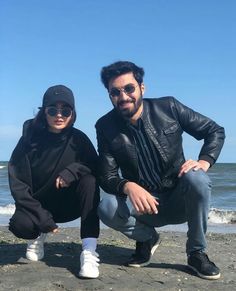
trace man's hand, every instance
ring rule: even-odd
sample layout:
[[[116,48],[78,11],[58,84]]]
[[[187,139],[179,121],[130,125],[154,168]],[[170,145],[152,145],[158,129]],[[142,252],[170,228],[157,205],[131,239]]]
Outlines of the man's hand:
[[[180,177],[184,174],[193,169],[195,171],[201,169],[206,172],[209,168],[210,167],[210,163],[204,160],[195,161],[190,159],[191,160],[187,160],[181,167],[180,171],[178,175],[178,177]]]
[[[127,182],[124,186],[123,190],[125,194],[127,194],[131,201],[136,211],[141,214],[157,214],[158,212],[157,207],[159,204],[157,200],[148,192],[143,188],[137,184],[133,182]]]
[[[59,176],[56,180],[56,187],[57,189],[66,187],[70,186]]]

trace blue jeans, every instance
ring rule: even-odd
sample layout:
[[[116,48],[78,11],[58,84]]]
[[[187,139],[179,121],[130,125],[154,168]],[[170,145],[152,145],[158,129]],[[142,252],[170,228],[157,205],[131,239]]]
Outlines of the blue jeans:
[[[203,170],[194,171],[192,170],[185,174],[179,179],[176,187],[170,191],[161,194],[155,193],[151,193],[159,199],[158,214],[137,214],[128,197],[123,197],[107,194],[104,197],[101,201],[98,208],[98,214],[102,222],[111,228],[121,232],[129,238],[139,241],[145,241],[151,238],[155,230],[156,229],[153,228],[171,224],[179,224],[187,222],[188,226],[186,249],[187,254],[197,250],[205,250],[207,244],[205,236],[207,228],[207,224],[211,191],[211,182],[207,174]]]

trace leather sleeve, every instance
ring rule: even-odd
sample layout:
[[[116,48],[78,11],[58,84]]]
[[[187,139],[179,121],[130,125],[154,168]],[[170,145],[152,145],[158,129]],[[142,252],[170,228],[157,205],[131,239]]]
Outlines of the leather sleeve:
[[[128,181],[129,180],[123,179],[119,174],[118,168],[119,170],[119,168],[117,163],[115,159],[111,153],[110,154],[109,146],[108,142],[107,142],[99,128],[99,125],[96,125],[97,139],[98,146],[99,160],[99,179],[100,185],[103,190],[108,193],[117,195],[118,194],[122,195],[122,189],[124,185],[124,183]]]
[[[178,101],[174,97],[173,100],[178,120],[183,130],[198,140],[205,140],[201,148],[199,155],[199,159],[205,160],[209,162],[211,166],[215,163],[220,153],[224,143],[225,136],[225,132],[224,128],[220,126],[215,122],[211,119],[189,108]]]

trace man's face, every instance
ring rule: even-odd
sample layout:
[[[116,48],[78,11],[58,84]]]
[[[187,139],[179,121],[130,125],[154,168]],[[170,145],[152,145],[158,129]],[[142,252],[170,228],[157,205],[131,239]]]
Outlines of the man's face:
[[[131,73],[127,73],[119,76],[113,79],[109,83],[109,95],[114,108],[118,111],[120,115],[126,119],[130,119],[137,120],[141,114],[143,105],[142,104],[142,97],[144,93],[144,84],[139,85],[135,79],[132,72]]]

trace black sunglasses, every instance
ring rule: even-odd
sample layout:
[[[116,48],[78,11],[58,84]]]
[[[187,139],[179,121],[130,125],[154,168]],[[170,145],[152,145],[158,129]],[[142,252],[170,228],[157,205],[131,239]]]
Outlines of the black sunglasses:
[[[109,93],[109,94],[112,98],[117,97],[119,97],[121,93],[122,92],[123,92],[127,95],[129,95],[133,93],[134,93],[135,90],[138,85],[134,86],[136,85],[130,84],[125,85],[123,88],[112,88],[110,92]]]
[[[63,117],[67,117],[71,116],[72,112],[72,109],[69,107],[57,108],[53,106],[49,107],[47,107],[46,112],[49,116],[54,117],[60,113]]]

